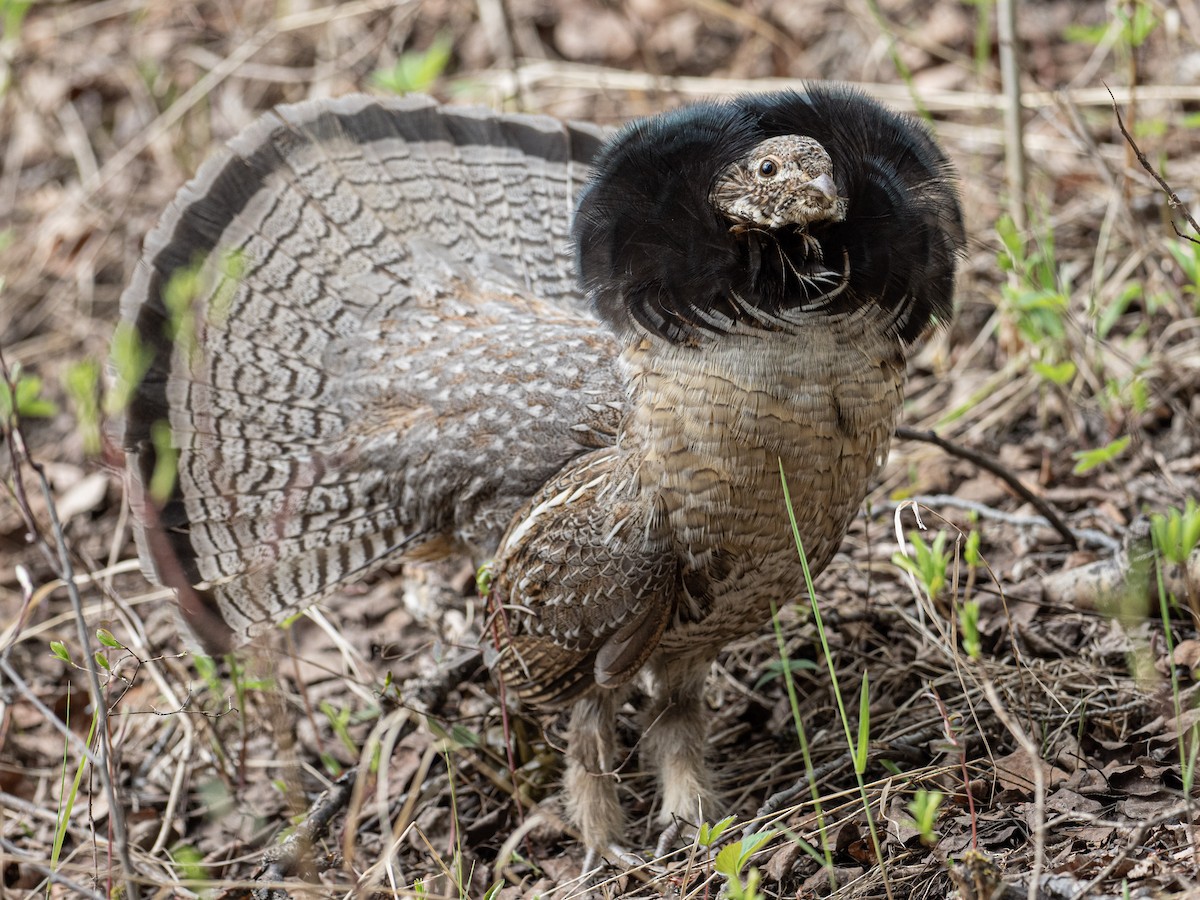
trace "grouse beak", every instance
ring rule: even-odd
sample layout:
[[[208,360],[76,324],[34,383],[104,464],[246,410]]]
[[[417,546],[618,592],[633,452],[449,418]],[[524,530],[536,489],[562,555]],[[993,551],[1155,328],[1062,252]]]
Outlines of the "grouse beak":
[[[847,209],[846,199],[841,197],[830,173],[824,173],[803,184],[804,198],[804,205],[807,209],[806,220],[803,224],[820,221],[829,222],[840,222],[845,220]]]
[[[838,199],[838,193],[836,185],[829,173],[824,173],[808,182],[805,187],[825,199],[829,205],[835,204]]]

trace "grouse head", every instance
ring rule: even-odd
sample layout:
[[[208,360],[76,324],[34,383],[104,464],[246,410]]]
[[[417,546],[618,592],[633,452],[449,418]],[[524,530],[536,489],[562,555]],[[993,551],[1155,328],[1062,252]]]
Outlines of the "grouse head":
[[[582,286],[597,312],[620,336],[651,335],[673,343],[697,344],[731,331],[797,331],[815,316],[844,314],[871,307],[886,333],[907,345],[950,316],[957,257],[965,238],[951,165],[923,125],[889,110],[856,90],[838,86],[811,86],[805,93],[785,92],[696,105],[626,126],[596,156],[593,177],[581,196],[574,227]]]
[[[764,140],[720,173],[710,193],[711,204],[733,224],[730,230],[743,231],[758,228],[772,230],[792,225],[801,227],[816,223],[845,220],[846,200],[841,197],[833,177],[833,163],[825,149],[812,137],[787,135]]]

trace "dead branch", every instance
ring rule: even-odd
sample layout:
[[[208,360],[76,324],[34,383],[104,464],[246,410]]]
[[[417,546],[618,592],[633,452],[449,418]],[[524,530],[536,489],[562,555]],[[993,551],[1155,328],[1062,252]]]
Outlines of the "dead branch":
[[[1078,539],[1049,503],[1036,495],[1015,476],[997,461],[987,456],[941,437],[933,431],[923,431],[905,426],[898,426],[895,431],[896,436],[904,440],[912,440],[930,443],[950,454],[966,460],[998,477],[1023,499],[1033,505],[1070,548],[1078,549]]]
[[[345,808],[353,790],[357,769],[352,767],[342,774],[334,783],[333,787],[319,796],[310,809],[309,814],[281,844],[266,853],[263,865],[253,878],[256,882],[277,883],[284,881],[308,855],[312,847],[327,835],[331,823],[335,816]],[[278,887],[255,888],[250,894],[253,900],[288,900],[288,891]]]
[[[1188,211],[1178,195],[1170,185],[1152,165],[1125,126],[1116,100],[1111,91],[1106,84],[1121,134],[1133,151],[1138,161],[1145,171],[1157,182],[1168,198],[1169,205],[1174,209],[1178,209],[1193,229],[1200,235],[1200,226]],[[1172,226],[1177,236],[1196,244],[1200,244],[1200,240],[1193,236],[1182,233],[1172,219]]]

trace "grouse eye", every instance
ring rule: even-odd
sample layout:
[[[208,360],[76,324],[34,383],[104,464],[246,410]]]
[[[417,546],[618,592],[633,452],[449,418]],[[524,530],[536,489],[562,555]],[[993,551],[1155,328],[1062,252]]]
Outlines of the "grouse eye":
[[[775,159],[768,157],[761,161],[758,168],[759,175],[765,178],[771,178],[777,174],[779,167]]]

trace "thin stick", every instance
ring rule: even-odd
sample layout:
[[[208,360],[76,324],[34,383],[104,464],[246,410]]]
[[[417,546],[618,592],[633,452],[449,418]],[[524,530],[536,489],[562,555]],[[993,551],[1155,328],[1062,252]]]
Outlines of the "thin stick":
[[[1121,134],[1131,148],[1140,164],[1155,180],[1167,196],[1169,204],[1173,209],[1178,209],[1193,229],[1200,235],[1200,226],[1187,209],[1175,191],[1151,164],[1132,136],[1127,129],[1122,118],[1116,99],[1111,90],[1106,85]],[[1172,226],[1177,236],[1193,243],[1200,244],[1200,240],[1195,237],[1184,234],[1177,227],[1172,218]]]
[[[542,59],[522,61],[518,71],[523,86],[530,89],[554,87],[558,90],[611,91],[642,91],[675,94],[682,98],[725,96],[796,89],[795,78],[766,78],[742,79],[706,76],[663,76],[593,65]],[[997,92],[953,90],[929,87],[921,89],[922,104],[932,112],[1002,110],[1008,101]],[[1110,101],[1102,88],[1069,88],[1061,91],[1032,91],[1022,95],[1024,108],[1035,109],[1053,105],[1060,96],[1081,107],[1108,106]],[[1146,85],[1138,88],[1138,97],[1144,102],[1200,102],[1200,85]],[[907,87],[903,84],[858,82],[855,86],[876,98],[902,110],[914,111],[914,101]],[[512,72],[501,69],[481,69],[462,73],[462,78],[477,86],[488,86],[511,95],[516,92]],[[1132,92],[1128,89],[1117,85],[1113,90],[1117,98],[1126,99]]]
[[[1045,809],[1046,795],[1046,777],[1042,759],[1036,746],[1003,703],[990,678],[984,673],[981,684],[990,707],[1030,760],[1034,783],[1034,820],[1033,824],[1034,856],[1027,894],[1028,900],[1038,900],[1040,879],[1045,863],[1045,845],[1046,823]]]
[[[1072,549],[1078,549],[1078,539],[1049,503],[1036,495],[1015,476],[994,459],[943,438],[932,431],[923,431],[904,426],[898,426],[895,432],[897,437],[906,440],[914,440],[932,444],[952,455],[967,460],[998,477],[1023,499],[1032,504],[1054,529]]]
[[[108,822],[112,835],[111,845],[115,850],[122,870],[119,876],[128,899],[136,900],[140,895],[128,842],[124,807],[120,804],[114,785],[112,736],[108,724],[109,711],[107,698],[101,686],[90,639],[81,596],[66,538],[58,514],[54,496],[42,464],[34,460],[24,440],[19,421],[14,411],[14,422],[5,431],[14,455],[13,482],[20,483],[21,476],[18,464],[25,464],[35,474],[47,508],[58,562],[53,568],[66,585],[74,616],[77,634],[83,659],[81,667],[86,673],[90,699],[96,719],[97,753],[86,755],[102,785],[109,808]],[[2,352],[0,352],[0,376],[12,395],[16,396],[16,388]],[[36,522],[31,510],[22,511],[30,522]],[[12,674],[6,658],[3,663],[11,678]],[[31,533],[40,536],[36,526]],[[51,720],[58,724],[56,715]]]
[[[331,789],[323,793],[311,807],[308,815],[284,841],[265,855],[263,867],[253,880],[265,884],[281,884],[294,870],[311,849],[313,845],[324,838],[334,817],[346,807],[357,775],[357,768],[349,768],[337,779]],[[252,896],[267,898],[285,897],[286,893],[277,887],[264,887],[253,890]]]
[[[1186,811],[1188,804],[1185,803],[1174,807],[1146,821],[1139,822],[1132,832],[1122,848],[1097,875],[1079,889],[1074,896],[1081,897],[1088,896],[1126,860],[1132,852],[1143,847],[1145,837],[1151,829],[1170,821]]]

